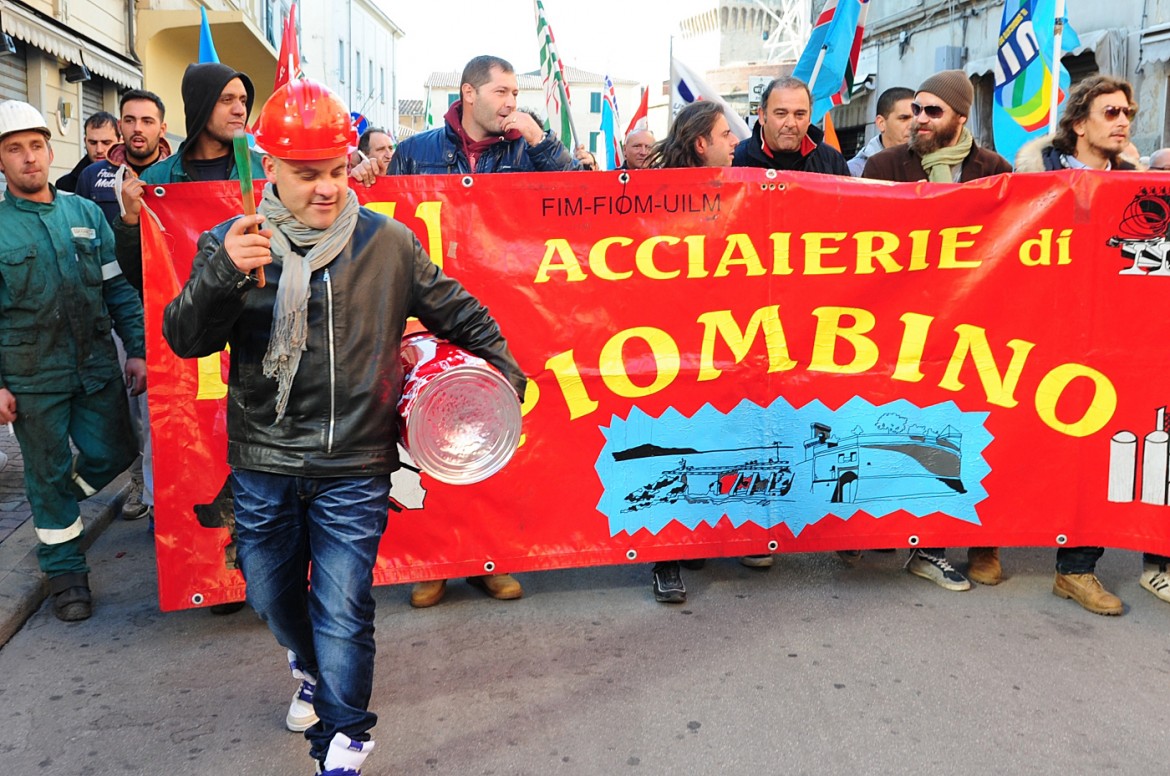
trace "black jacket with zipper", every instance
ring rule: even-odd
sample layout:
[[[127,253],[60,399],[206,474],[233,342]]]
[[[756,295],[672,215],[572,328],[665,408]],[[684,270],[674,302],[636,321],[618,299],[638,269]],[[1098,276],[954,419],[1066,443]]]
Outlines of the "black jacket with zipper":
[[[416,316],[429,330],[497,366],[522,398],[526,380],[488,310],[429,259],[412,233],[397,222],[362,207],[351,241],[331,263],[311,274],[308,307],[308,337],[283,419],[275,424],[276,380],[264,376],[261,364],[268,345],[281,268],[272,263],[265,268],[267,285],[260,289],[253,278],[240,272],[223,249],[223,239],[234,218],[201,235],[191,275],[179,296],[166,306],[163,335],[180,358],[207,356],[231,346],[228,399],[228,462],[232,467],[295,476],[352,476],[386,474],[398,468],[397,405],[404,379],[398,353],[407,317]]]

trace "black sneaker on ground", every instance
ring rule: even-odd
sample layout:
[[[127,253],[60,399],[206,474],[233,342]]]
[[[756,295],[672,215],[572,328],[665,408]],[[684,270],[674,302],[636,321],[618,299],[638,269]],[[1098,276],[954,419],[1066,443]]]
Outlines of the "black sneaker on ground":
[[[656,601],[664,603],[682,603],[686,601],[686,590],[680,574],[679,562],[674,561],[654,564],[653,573],[653,590]]]
[[[915,549],[911,554],[905,566],[908,572],[929,580],[946,589],[954,591],[965,591],[971,589],[971,584],[966,577],[952,566],[945,557],[945,550],[931,550]]]
[[[210,612],[214,615],[229,615],[241,611],[245,606],[245,602],[229,602],[227,603],[216,604],[209,607]]]

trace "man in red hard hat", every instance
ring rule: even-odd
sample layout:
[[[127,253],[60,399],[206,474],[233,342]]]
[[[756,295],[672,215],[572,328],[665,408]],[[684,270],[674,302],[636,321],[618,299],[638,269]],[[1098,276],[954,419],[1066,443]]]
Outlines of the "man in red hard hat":
[[[232,361],[228,390],[228,455],[235,506],[239,563],[247,583],[247,600],[294,657],[319,720],[305,731],[320,772],[333,776],[356,776],[373,745],[370,734],[377,717],[369,711],[374,663],[372,572],[387,519],[391,473],[398,467],[396,409],[402,378],[398,352],[407,317],[416,315],[429,330],[481,356],[499,368],[522,397],[526,380],[489,312],[429,259],[412,233],[396,221],[361,207],[348,185],[346,161],[356,141],[347,107],[323,86],[308,80],[294,80],[277,90],[262,109],[256,136],[267,181],[257,215],[234,218],[203,234],[186,288],[166,307],[163,330],[168,343],[181,357],[201,357],[230,347]],[[264,267],[267,283],[260,288],[252,273]]]

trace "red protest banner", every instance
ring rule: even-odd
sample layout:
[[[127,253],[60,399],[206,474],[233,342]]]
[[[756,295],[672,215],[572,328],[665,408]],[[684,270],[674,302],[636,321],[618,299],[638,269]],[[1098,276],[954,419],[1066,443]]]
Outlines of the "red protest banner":
[[[891,184],[737,169],[389,178],[359,194],[368,206],[405,222],[437,261],[491,308],[530,380],[521,446],[504,471],[475,486],[449,486],[408,470],[400,471],[375,580],[382,584],[442,577],[693,557],[899,546],[1100,545],[1170,552],[1164,374],[1169,358],[1160,340],[1161,298],[1170,284],[1170,192],[1151,175],[1079,172],[1002,176],[964,185]],[[213,183],[169,186],[147,194],[166,231],[144,221],[147,317],[161,603],[171,609],[238,599],[244,590],[230,547],[223,410],[228,354],[187,362],[171,354],[160,334],[162,311],[188,273],[199,232],[239,212],[238,185]]]

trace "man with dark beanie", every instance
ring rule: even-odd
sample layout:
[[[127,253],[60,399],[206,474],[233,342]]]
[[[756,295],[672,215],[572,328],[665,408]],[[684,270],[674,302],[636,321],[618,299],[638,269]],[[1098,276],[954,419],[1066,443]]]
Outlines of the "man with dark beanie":
[[[973,85],[963,71],[949,69],[926,79],[915,94],[910,107],[913,116],[908,143],[886,148],[868,159],[862,177],[899,182],[916,182],[925,180],[948,183],[964,182],[1012,171],[1011,163],[996,153],[979,147],[966,125],[974,97]],[[1003,578],[997,547],[972,547],[968,554],[968,573],[967,578],[948,562],[944,548],[917,548],[912,551],[906,565],[907,572],[932,581],[947,590],[964,591],[971,588],[969,579],[988,586],[998,584]]]
[[[947,70],[927,78],[920,87],[911,106],[913,117],[909,142],[883,150],[871,157],[866,164],[862,177],[899,182],[965,182],[1012,171],[1011,164],[995,152],[980,148],[966,125],[974,97],[973,85],[962,70]]]
[[[141,294],[143,290],[142,252],[139,225],[145,185],[240,179],[233,152],[234,132],[246,129],[246,122],[254,104],[255,90],[248,76],[221,63],[198,63],[187,66],[181,85],[187,135],[177,152],[144,170],[140,177],[127,173],[123,182],[122,197],[124,212],[114,223],[116,258],[126,278]],[[241,610],[245,604],[232,602],[210,606],[213,614],[229,614]],[[251,149],[253,176],[262,170],[262,155]]]

